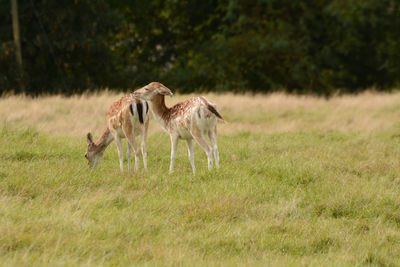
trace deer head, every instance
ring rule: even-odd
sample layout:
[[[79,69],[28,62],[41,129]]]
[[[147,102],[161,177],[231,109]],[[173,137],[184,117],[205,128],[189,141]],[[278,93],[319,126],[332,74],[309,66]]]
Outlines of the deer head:
[[[159,95],[167,95],[172,97],[174,95],[173,94],[169,88],[158,82],[153,82],[137,90],[133,93],[134,97],[136,97],[140,99],[148,101],[152,101],[153,99]]]
[[[103,153],[99,147],[93,142],[93,138],[91,133],[89,132],[87,135],[87,142],[88,144],[86,152],[85,157],[88,161],[88,163],[89,167],[95,169],[101,160]]]

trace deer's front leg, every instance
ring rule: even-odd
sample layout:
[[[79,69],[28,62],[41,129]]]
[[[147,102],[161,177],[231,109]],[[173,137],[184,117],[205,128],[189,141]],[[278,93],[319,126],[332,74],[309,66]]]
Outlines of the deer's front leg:
[[[178,142],[178,136],[171,135],[170,137],[171,139],[171,157],[169,171],[170,175],[173,172],[174,164],[176,157],[177,148]]]

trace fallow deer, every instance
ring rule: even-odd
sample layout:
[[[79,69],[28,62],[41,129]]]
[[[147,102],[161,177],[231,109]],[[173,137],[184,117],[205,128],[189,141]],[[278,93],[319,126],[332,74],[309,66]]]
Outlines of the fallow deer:
[[[212,168],[214,158],[216,168],[219,168],[219,154],[217,144],[217,119],[224,121],[223,117],[217,111],[216,106],[204,97],[194,97],[170,107],[165,106],[165,95],[172,96],[173,92],[162,84],[157,82],[153,82],[133,92],[134,96],[140,99],[148,101],[149,104],[155,118],[170,135],[171,143],[171,155],[169,171],[172,174],[176,155],[178,139],[185,139],[187,143],[189,160],[194,174],[196,170],[194,160],[194,149],[193,138],[206,153],[208,160],[208,170]],[[206,136],[210,137],[211,147],[206,140]]]
[[[90,168],[96,168],[100,161],[107,146],[115,139],[118,151],[120,170],[123,171],[123,152],[121,139],[126,137],[128,141],[127,157],[128,161],[128,170],[131,171],[131,160],[132,146],[135,153],[135,173],[139,167],[140,150],[135,138],[136,136],[140,135],[141,137],[142,152],[144,167],[147,171],[147,158],[146,141],[148,132],[149,120],[148,112],[149,108],[147,102],[135,98],[132,93],[130,93],[113,103],[109,109],[108,115],[107,126],[98,140],[93,143],[93,138],[90,132],[87,135],[87,140],[88,144],[85,156],[87,159]]]

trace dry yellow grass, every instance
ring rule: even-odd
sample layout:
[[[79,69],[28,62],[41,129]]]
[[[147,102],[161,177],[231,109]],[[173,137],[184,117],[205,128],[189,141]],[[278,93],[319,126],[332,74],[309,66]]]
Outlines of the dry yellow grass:
[[[220,132],[228,134],[239,131],[246,131],[267,133],[272,132],[288,132],[315,129],[347,131],[370,131],[390,128],[400,115],[400,92],[390,94],[368,92],[358,95],[352,95],[338,96],[328,99],[309,96],[295,96],[278,93],[263,95],[206,94],[205,96],[217,104],[220,111],[228,122],[219,126]],[[32,98],[24,96],[9,96],[0,99],[0,122],[24,126],[31,126],[40,131],[67,136],[83,136],[91,129],[97,136],[106,125],[106,114],[111,103],[123,95],[122,93],[103,92],[103,93],[69,97],[57,96],[45,96],[37,98]],[[167,99],[167,105],[172,105],[194,95],[179,95]],[[153,119],[150,128],[150,132],[162,131],[160,127]]]

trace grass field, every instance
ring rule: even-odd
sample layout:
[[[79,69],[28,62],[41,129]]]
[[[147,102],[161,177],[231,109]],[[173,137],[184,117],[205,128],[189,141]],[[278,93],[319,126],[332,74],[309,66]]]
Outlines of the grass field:
[[[355,96],[340,96],[329,99],[289,96],[281,94],[249,96],[208,95],[217,105],[228,123],[219,125],[220,170],[207,172],[205,153],[196,145],[195,156],[198,173],[193,177],[184,142],[180,142],[174,175],[167,175],[170,149],[169,138],[152,119],[148,145],[149,172],[120,173],[115,144],[108,148],[98,169],[90,172],[84,156],[86,146],[85,133],[91,129],[97,138],[104,126],[108,106],[121,95],[104,93],[66,98],[58,96],[33,99],[20,96],[0,98],[0,266],[28,266],[37,265],[60,266],[158,265],[211,266],[284,266],[396,266],[400,265],[400,93],[386,94],[366,93]],[[167,100],[170,104],[189,96],[178,96]]]

